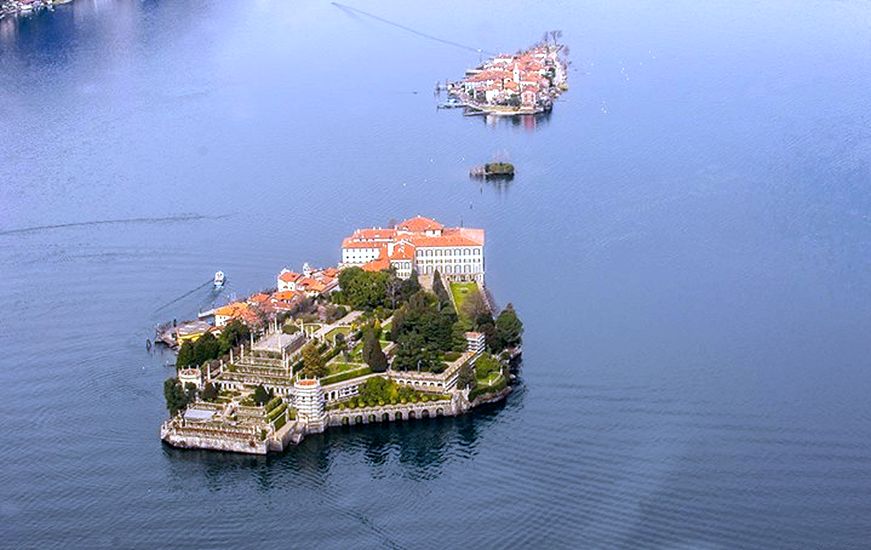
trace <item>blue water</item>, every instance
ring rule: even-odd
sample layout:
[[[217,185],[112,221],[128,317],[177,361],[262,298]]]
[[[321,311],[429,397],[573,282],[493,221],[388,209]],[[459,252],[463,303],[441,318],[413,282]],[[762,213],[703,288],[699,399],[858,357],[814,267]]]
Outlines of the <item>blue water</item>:
[[[871,6],[866,2],[528,2],[412,4],[348,0],[350,5],[421,32],[488,51],[514,51],[557,27],[571,48],[570,88],[549,118],[494,122],[436,109],[433,86],[478,62],[478,55],[324,2],[238,1],[142,2],[79,0],[52,13],[0,21],[0,539],[7,547],[204,547],[265,544],[301,547],[862,548],[871,540],[871,76]],[[487,283],[500,303],[513,302],[527,325],[522,383],[505,405],[462,418],[330,432],[280,456],[257,458],[172,450],[157,439],[171,355],[144,351],[155,322],[189,317],[215,300],[206,288],[175,301],[223,269],[238,296],[269,286],[280,267],[336,263],[341,238],[354,228],[419,214],[487,229]],[[519,174],[509,185],[495,186],[468,180],[468,167],[498,156],[512,160]]]

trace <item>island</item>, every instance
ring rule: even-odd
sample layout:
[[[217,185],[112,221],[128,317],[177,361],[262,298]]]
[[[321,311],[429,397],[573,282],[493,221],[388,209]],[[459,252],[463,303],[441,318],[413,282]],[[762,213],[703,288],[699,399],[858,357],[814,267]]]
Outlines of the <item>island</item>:
[[[515,169],[513,164],[506,162],[491,162],[480,166],[473,167],[470,171],[470,176],[475,178],[490,179],[512,179],[515,174]]]
[[[523,325],[511,304],[498,311],[484,283],[484,230],[444,226],[434,219],[418,216],[390,226],[358,229],[342,241],[342,260],[336,267],[317,269],[305,264],[301,272],[281,269],[274,288],[201,314],[202,319],[162,328],[162,341],[178,347],[175,375],[164,382],[164,394],[170,418],[161,425],[160,439],[174,447],[258,454],[283,451],[308,435],[334,427],[459,415],[482,405],[502,400],[511,392],[513,372],[522,353]]]
[[[525,50],[512,54],[500,54],[488,60],[478,67],[467,70],[464,78],[455,82],[447,82],[445,86],[449,98],[441,107],[465,107],[468,114],[482,113],[503,116],[544,113],[552,110],[554,101],[568,88],[567,77],[567,60],[568,48],[558,42],[561,33],[557,30],[546,34],[542,41]]]

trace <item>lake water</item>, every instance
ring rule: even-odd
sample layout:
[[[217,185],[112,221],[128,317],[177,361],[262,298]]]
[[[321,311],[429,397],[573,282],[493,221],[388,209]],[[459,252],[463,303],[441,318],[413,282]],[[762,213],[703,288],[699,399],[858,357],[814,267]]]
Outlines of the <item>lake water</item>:
[[[406,2],[355,1],[353,7],[420,32],[483,51],[513,51],[558,28],[571,48],[570,88],[548,118],[497,122],[436,109],[435,81],[459,76],[479,55],[328,2],[263,0],[166,2],[79,0],[52,13],[0,21],[0,537],[8,547],[195,547],[277,545],[295,547],[788,548],[867,548],[871,532],[871,9],[864,1],[754,2],[451,2],[415,7]],[[527,324],[522,382],[506,404],[467,417],[330,432],[276,457],[261,458],[173,450],[158,440],[171,354],[146,353],[144,343],[160,320],[187,318],[213,301],[207,289],[194,290],[221,268],[238,296],[271,285],[280,267],[338,262],[340,239],[354,228],[419,214],[487,229],[487,283],[501,304],[513,302]],[[519,175],[507,186],[471,182],[468,168],[498,156],[515,162]]]

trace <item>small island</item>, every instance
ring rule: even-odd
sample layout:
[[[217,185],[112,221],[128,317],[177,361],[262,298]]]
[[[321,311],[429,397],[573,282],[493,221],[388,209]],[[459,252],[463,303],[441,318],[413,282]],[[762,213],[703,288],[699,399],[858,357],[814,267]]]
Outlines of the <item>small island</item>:
[[[475,178],[488,179],[512,179],[515,174],[515,169],[513,164],[506,162],[492,162],[479,166],[473,167],[470,171],[470,176]]]
[[[538,114],[551,111],[554,102],[567,88],[568,47],[558,42],[561,35],[560,31],[545,33],[542,41],[525,50],[512,54],[500,54],[488,60],[478,67],[467,70],[464,78],[456,82],[447,82],[444,87],[448,94],[448,99],[441,107],[465,107],[468,114],[482,113],[500,116],[511,116],[527,114]]]
[[[445,226],[432,219],[418,216],[386,228],[360,228],[342,242],[342,261],[336,268],[314,269],[306,264],[300,274],[285,268],[277,276],[276,287],[202,314],[203,320],[178,324],[174,330],[163,326],[164,342],[178,345],[177,374],[164,382],[164,393],[170,418],[161,425],[160,438],[171,446],[255,454],[282,451],[309,435],[333,427],[459,415],[484,404],[503,400],[511,391],[512,372],[522,352],[523,325],[510,303],[498,312],[484,284],[484,230]]]

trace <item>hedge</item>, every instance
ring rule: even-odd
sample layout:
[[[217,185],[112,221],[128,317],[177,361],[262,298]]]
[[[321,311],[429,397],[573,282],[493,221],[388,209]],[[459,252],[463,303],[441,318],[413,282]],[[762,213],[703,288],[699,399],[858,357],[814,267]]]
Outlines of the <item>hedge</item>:
[[[276,431],[278,430],[285,425],[287,420],[285,415],[281,415],[274,421],[273,426]]]
[[[271,411],[267,414],[267,421],[272,422],[276,418],[283,415],[287,408],[287,404],[283,404],[275,409]]]
[[[267,402],[264,409],[268,412],[282,404],[282,397],[276,396]]]
[[[368,367],[362,367],[358,369],[346,371],[333,375],[322,378],[320,380],[322,385],[332,384],[369,374],[373,371]]]

